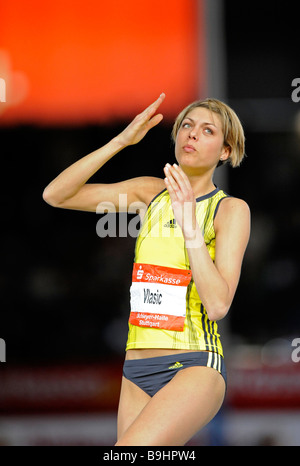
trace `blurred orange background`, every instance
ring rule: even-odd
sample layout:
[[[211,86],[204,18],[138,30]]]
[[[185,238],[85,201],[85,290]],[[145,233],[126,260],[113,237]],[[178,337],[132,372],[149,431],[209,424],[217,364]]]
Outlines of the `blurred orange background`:
[[[176,0],[142,2],[135,0],[104,2],[97,0],[71,0],[44,2],[37,0],[7,0],[0,3],[1,28],[0,33],[0,77],[6,81],[6,102],[0,105],[0,124],[34,123],[43,124],[80,124],[132,117],[158,97],[162,91],[167,94],[163,110],[165,118],[172,119],[185,105],[198,98],[205,86],[205,55],[203,9],[203,2]]]

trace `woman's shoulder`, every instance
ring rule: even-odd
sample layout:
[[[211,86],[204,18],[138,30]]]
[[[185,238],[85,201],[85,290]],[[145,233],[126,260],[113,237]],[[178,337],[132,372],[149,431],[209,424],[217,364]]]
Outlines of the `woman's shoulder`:
[[[228,195],[222,199],[222,205],[224,210],[239,209],[247,210],[249,211],[250,210],[249,206],[245,200],[235,197]]]
[[[163,179],[156,177],[147,176],[143,176],[136,179],[138,194],[141,201],[148,205],[149,205],[152,200],[161,192],[166,188],[165,184]]]
[[[249,221],[251,215],[250,208],[246,201],[242,199],[235,197],[231,196],[227,196],[222,199],[222,201],[218,207],[218,212],[215,219],[215,226],[217,227],[229,220],[235,220],[239,222],[245,221]]]

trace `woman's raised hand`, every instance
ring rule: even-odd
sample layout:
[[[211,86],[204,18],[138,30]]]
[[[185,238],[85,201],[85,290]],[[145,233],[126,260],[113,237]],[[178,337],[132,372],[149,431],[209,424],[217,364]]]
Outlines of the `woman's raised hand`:
[[[175,163],[172,167],[169,163],[164,168],[165,177],[164,182],[169,193],[175,218],[182,230],[185,240],[193,240],[196,234],[196,203],[194,193],[188,178],[181,168]]]
[[[165,94],[163,92],[155,102],[154,102],[141,113],[137,115],[134,119],[117,137],[121,144],[125,146],[132,145],[136,144],[141,141],[148,131],[162,121],[164,115],[160,114],[155,114],[157,110],[165,98]]]

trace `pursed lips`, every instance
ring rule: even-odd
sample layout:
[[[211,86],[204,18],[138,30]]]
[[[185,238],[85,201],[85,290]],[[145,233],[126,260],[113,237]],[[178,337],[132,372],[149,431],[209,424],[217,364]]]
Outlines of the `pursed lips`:
[[[182,148],[187,152],[191,152],[190,153],[195,151],[196,149],[191,145],[186,145]]]

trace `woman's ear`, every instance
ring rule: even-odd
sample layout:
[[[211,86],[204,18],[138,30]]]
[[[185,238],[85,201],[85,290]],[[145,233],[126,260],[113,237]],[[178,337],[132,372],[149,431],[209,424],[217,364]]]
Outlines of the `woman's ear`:
[[[229,158],[231,153],[231,149],[230,146],[224,146],[221,154],[220,159],[221,162],[225,162]]]

